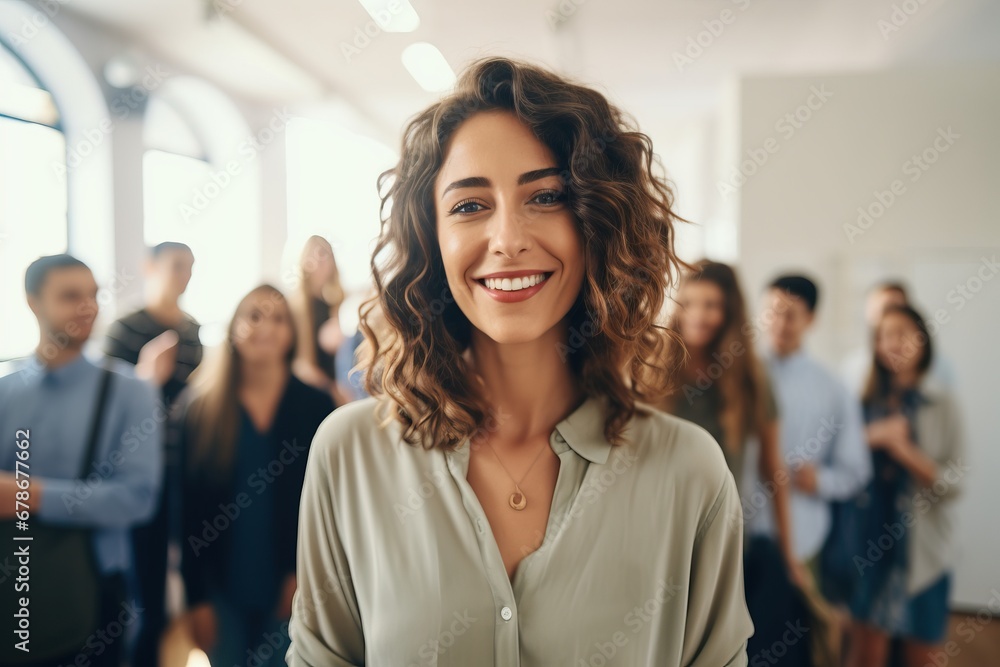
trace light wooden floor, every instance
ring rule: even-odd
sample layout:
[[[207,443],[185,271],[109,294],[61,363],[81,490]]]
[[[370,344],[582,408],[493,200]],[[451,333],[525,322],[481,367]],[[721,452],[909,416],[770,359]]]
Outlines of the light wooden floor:
[[[953,613],[951,617],[949,639],[958,651],[954,657],[943,656],[949,660],[941,663],[941,667],[1000,667],[1000,619],[993,618],[984,623],[985,614],[980,618],[972,614]]]

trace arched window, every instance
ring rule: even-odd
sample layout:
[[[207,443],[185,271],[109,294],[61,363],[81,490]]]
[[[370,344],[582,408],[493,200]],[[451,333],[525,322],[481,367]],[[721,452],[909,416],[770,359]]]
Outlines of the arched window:
[[[28,354],[37,342],[37,329],[23,294],[24,269],[38,256],[69,251],[90,265],[100,285],[110,284],[114,274],[111,125],[107,105],[92,71],[68,39],[52,24],[49,6],[34,6],[19,0],[0,1],[0,316],[5,332],[0,338],[0,360]],[[104,289],[102,305],[112,296]]]
[[[36,345],[38,336],[32,315],[26,304],[23,288],[23,276],[28,264],[39,256],[64,252],[68,241],[67,212],[67,189],[61,174],[65,173],[66,141],[60,123],[60,116],[52,97],[32,73],[11,51],[0,45],[0,311],[5,333],[0,339],[0,360],[27,354]]]
[[[261,273],[261,225],[259,143],[233,102],[211,84],[193,77],[171,77],[151,95],[146,111],[143,141],[146,147],[143,162],[144,241],[148,246],[169,240],[188,244],[196,257],[192,279],[181,305],[202,324],[202,341],[210,346],[222,339],[224,329],[240,298],[259,282]]]
[[[357,308],[371,287],[370,259],[374,242],[380,231],[377,179],[381,172],[395,165],[398,158],[395,152],[380,142],[352,131],[336,121],[311,118],[296,118],[288,124],[286,145],[288,225],[286,246],[283,255],[284,276],[289,287],[296,283],[299,271],[298,263],[307,238],[315,233],[331,242],[347,298],[340,311],[342,328],[349,333],[357,328]]]

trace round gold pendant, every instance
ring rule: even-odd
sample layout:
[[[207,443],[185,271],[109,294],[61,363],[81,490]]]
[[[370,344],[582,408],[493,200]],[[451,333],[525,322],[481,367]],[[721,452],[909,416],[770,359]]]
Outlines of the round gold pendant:
[[[518,511],[523,510],[526,505],[526,499],[524,495],[519,491],[515,491],[517,492],[512,493],[509,499],[509,503],[511,508]]]

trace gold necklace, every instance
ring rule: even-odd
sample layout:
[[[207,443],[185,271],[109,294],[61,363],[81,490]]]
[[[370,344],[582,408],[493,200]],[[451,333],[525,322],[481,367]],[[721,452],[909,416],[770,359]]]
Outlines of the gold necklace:
[[[515,490],[510,496],[508,501],[511,508],[517,511],[523,510],[526,506],[527,502],[526,497],[520,488],[520,483],[522,483],[535,464],[540,458],[546,447],[541,447],[538,454],[523,476],[520,481],[515,481],[514,478],[506,468],[496,451],[492,446],[487,439],[486,443],[494,454],[505,473],[510,477],[512,482],[514,482]]]

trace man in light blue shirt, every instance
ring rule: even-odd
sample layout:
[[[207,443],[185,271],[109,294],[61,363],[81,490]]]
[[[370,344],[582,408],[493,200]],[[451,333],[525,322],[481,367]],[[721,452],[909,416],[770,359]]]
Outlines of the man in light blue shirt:
[[[131,565],[132,551],[129,530],[152,517],[158,495],[162,465],[163,431],[167,416],[154,385],[134,377],[132,367],[122,361],[114,364],[93,460],[83,481],[79,479],[103,370],[81,354],[98,311],[96,283],[87,265],[66,254],[40,258],[29,267],[25,279],[28,302],[40,325],[40,343],[32,356],[13,365],[13,371],[0,379],[0,521],[13,519],[19,488],[14,474],[18,439],[27,440],[30,520],[51,525],[92,528],[93,548],[101,575],[127,574]],[[105,645],[88,663],[101,664],[125,649],[113,631],[94,641]],[[123,599],[115,617],[124,625],[135,625],[142,608]],[[81,651],[66,656],[69,665]],[[4,622],[5,636],[11,628]]]
[[[768,342],[764,354],[779,409],[781,446],[793,489],[791,506],[795,555],[805,563],[818,556],[829,533],[831,522],[830,502],[849,498],[859,493],[871,478],[871,459],[865,436],[859,403],[833,374],[808,355],[803,346],[805,335],[813,324],[818,292],[814,283],[803,276],[783,276],[772,283],[768,290],[764,315],[760,320],[765,323]],[[759,511],[754,514],[749,527],[750,532],[774,534],[770,511]]]

